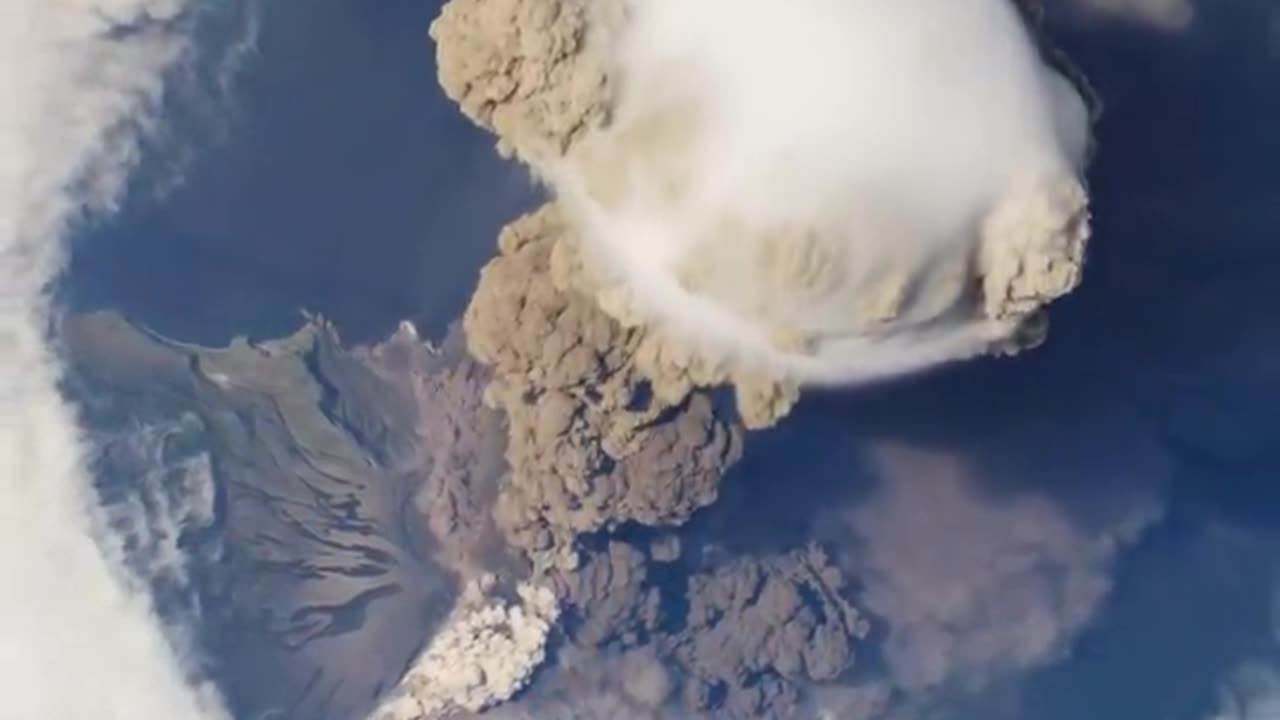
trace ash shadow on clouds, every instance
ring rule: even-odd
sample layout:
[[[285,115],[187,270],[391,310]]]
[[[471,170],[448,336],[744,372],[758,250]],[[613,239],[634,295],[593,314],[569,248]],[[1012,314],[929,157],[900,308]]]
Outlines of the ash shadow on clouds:
[[[141,189],[117,219],[79,243],[63,290],[77,309],[111,307],[173,339],[218,346],[239,333],[263,338],[285,334],[300,325],[299,309],[322,313],[336,323],[347,342],[368,342],[385,336],[400,319],[411,318],[437,336],[462,310],[479,266],[493,254],[498,228],[523,209],[533,192],[523,173],[495,157],[490,139],[468,124],[437,88],[428,25],[439,9],[439,0],[289,0],[255,3],[261,22],[256,55],[249,58],[216,120],[228,124],[213,133],[176,129],[178,143],[210,143],[198,149],[182,183],[157,200]]]
[[[992,502],[1026,492],[1049,496],[1083,527],[1090,528],[1125,498],[1148,493],[1166,508],[1165,520],[1120,561],[1117,584],[1102,616],[1076,643],[1072,660],[995,690],[974,717],[1069,720],[1084,718],[1203,718],[1217,682],[1240,658],[1269,643],[1271,598],[1280,514],[1275,478],[1280,471],[1280,262],[1280,96],[1275,89],[1280,66],[1274,11],[1266,3],[1237,0],[1203,5],[1196,27],[1182,36],[1115,28],[1059,32],[1058,39],[1095,85],[1106,105],[1099,130],[1100,151],[1092,173],[1096,232],[1083,288],[1054,308],[1048,344],[1017,359],[981,361],[870,389],[810,394],[782,427],[749,443],[747,457],[727,483],[725,503],[697,522],[723,528],[745,549],[792,542],[808,536],[850,543],[824,520],[832,508],[855,507],[882,480],[866,460],[887,444],[943,455],[965,467]],[[933,482],[917,475],[901,482]]]

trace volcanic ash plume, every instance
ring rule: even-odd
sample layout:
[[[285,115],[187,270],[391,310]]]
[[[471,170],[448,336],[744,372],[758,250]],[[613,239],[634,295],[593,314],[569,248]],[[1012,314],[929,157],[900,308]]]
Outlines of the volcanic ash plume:
[[[792,408],[800,381],[855,381],[911,370],[964,355],[1026,347],[1043,333],[1042,307],[1077,283],[1087,231],[1084,190],[1078,176],[1089,135],[1086,107],[1075,87],[1043,63],[1015,3],[998,0],[929,1],[803,0],[780,9],[760,2],[642,0],[450,0],[432,26],[441,86],[466,116],[498,137],[499,146],[554,186],[559,198],[507,227],[499,256],[485,269],[466,316],[468,346],[496,375],[489,397],[510,419],[513,479],[499,513],[517,546],[540,550],[615,522],[676,523],[712,500],[720,472],[736,458],[733,418],[715,418],[697,388],[732,385],[742,426],[773,425]],[[644,469],[643,447],[691,470],[665,490],[631,482],[628,458]]]
[[[1007,0],[798,0],[782,5],[764,0],[636,0],[613,22],[596,23],[597,53],[608,77],[609,117],[581,134],[563,155],[531,153],[530,161],[555,189],[566,212],[583,235],[582,252],[594,275],[600,307],[627,325],[653,326],[712,361],[789,380],[825,383],[859,382],[916,370],[951,359],[1022,348],[1040,339],[1042,306],[1077,285],[1088,231],[1087,200],[1080,174],[1088,141],[1088,111],[1077,89],[1044,62],[1015,5]]]

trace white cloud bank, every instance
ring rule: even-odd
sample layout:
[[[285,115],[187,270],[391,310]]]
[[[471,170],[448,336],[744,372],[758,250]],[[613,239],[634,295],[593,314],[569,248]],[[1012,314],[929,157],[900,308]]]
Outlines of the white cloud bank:
[[[541,168],[584,233],[588,259],[601,276],[601,306],[617,317],[660,326],[712,356],[798,380],[842,384],[913,371],[936,363],[1024,344],[1043,305],[1077,285],[1088,230],[1086,200],[1080,174],[1089,134],[1086,106],[1074,87],[1043,61],[1012,2],[997,0],[635,0],[610,47],[618,98],[612,123],[584,138],[564,160]]]
[[[213,692],[192,686],[155,619],[146,589],[121,569],[120,547],[104,547],[94,540],[100,523],[74,412],[58,390],[60,366],[47,340],[51,314],[48,286],[62,266],[64,237],[75,224],[94,213],[111,211],[139,154],[138,140],[155,121],[166,71],[189,55],[182,4],[174,0],[6,0],[0,13],[0,595],[0,718],[55,720],[80,717],[107,720],[177,720],[225,717]]]

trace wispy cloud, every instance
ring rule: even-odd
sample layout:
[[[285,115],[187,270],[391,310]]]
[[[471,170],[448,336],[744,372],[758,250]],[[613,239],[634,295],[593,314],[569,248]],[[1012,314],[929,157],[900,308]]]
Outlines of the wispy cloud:
[[[875,491],[849,518],[859,542],[859,574],[866,586],[864,603],[890,626],[883,650],[894,684],[911,691],[951,685],[976,691],[1004,674],[1040,667],[1062,659],[1079,633],[1092,622],[1112,588],[1112,569],[1118,555],[1162,515],[1162,501],[1157,495],[1140,489],[1127,492],[1106,490],[1077,500],[1076,512],[1037,489],[996,491],[985,488],[971,467],[953,457],[886,445],[874,452],[880,481]]]
[[[1176,31],[1184,29],[1192,23],[1196,14],[1193,0],[1058,0],[1060,4],[1067,6],[1084,18],[1098,20],[1120,20],[1139,23],[1165,31]]]
[[[191,17],[179,0],[13,0],[0,13],[0,235],[0,577],[0,673],[5,691],[0,699],[0,717],[34,720],[74,717],[133,720],[225,717],[214,691],[192,681],[157,622],[146,587],[123,568],[123,548],[107,534],[85,463],[85,446],[72,408],[59,391],[61,369],[49,330],[56,325],[49,290],[63,263],[66,236],[83,222],[116,208],[144,140],[158,125],[168,72],[192,57]]]
[[[1280,671],[1272,664],[1258,662],[1244,664],[1236,670],[1220,689],[1220,706],[1207,720],[1280,720]]]

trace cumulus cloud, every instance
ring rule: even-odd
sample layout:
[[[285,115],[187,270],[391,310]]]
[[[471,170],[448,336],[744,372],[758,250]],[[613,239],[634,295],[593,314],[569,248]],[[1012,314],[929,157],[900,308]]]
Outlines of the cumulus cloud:
[[[1078,91],[1042,58],[1015,5],[1005,0],[805,0],[781,6],[770,2],[646,0],[628,4],[605,59],[614,88],[610,123],[584,135],[561,159],[533,160],[583,233],[585,254],[598,273],[600,305],[626,324],[653,324],[707,356],[782,378],[835,383],[862,381],[916,370],[946,360],[1023,346],[1038,339],[1041,306],[1077,285],[1088,231],[1087,202],[1080,175],[1088,140],[1088,111]]]
[[[105,522],[96,508],[74,412],[59,392],[60,366],[47,338],[52,313],[47,292],[63,261],[62,244],[70,230],[88,215],[112,210],[140,153],[140,139],[156,126],[167,71],[190,56],[189,18],[179,0],[23,0],[6,4],[0,30],[0,97],[5,98],[0,110],[0,399],[0,574],[4,579],[0,602],[0,676],[6,689],[0,701],[0,715],[18,718],[93,717],[113,719],[223,717],[217,698],[207,687],[193,687],[156,620],[145,587],[121,567],[124,549],[102,532]]]

